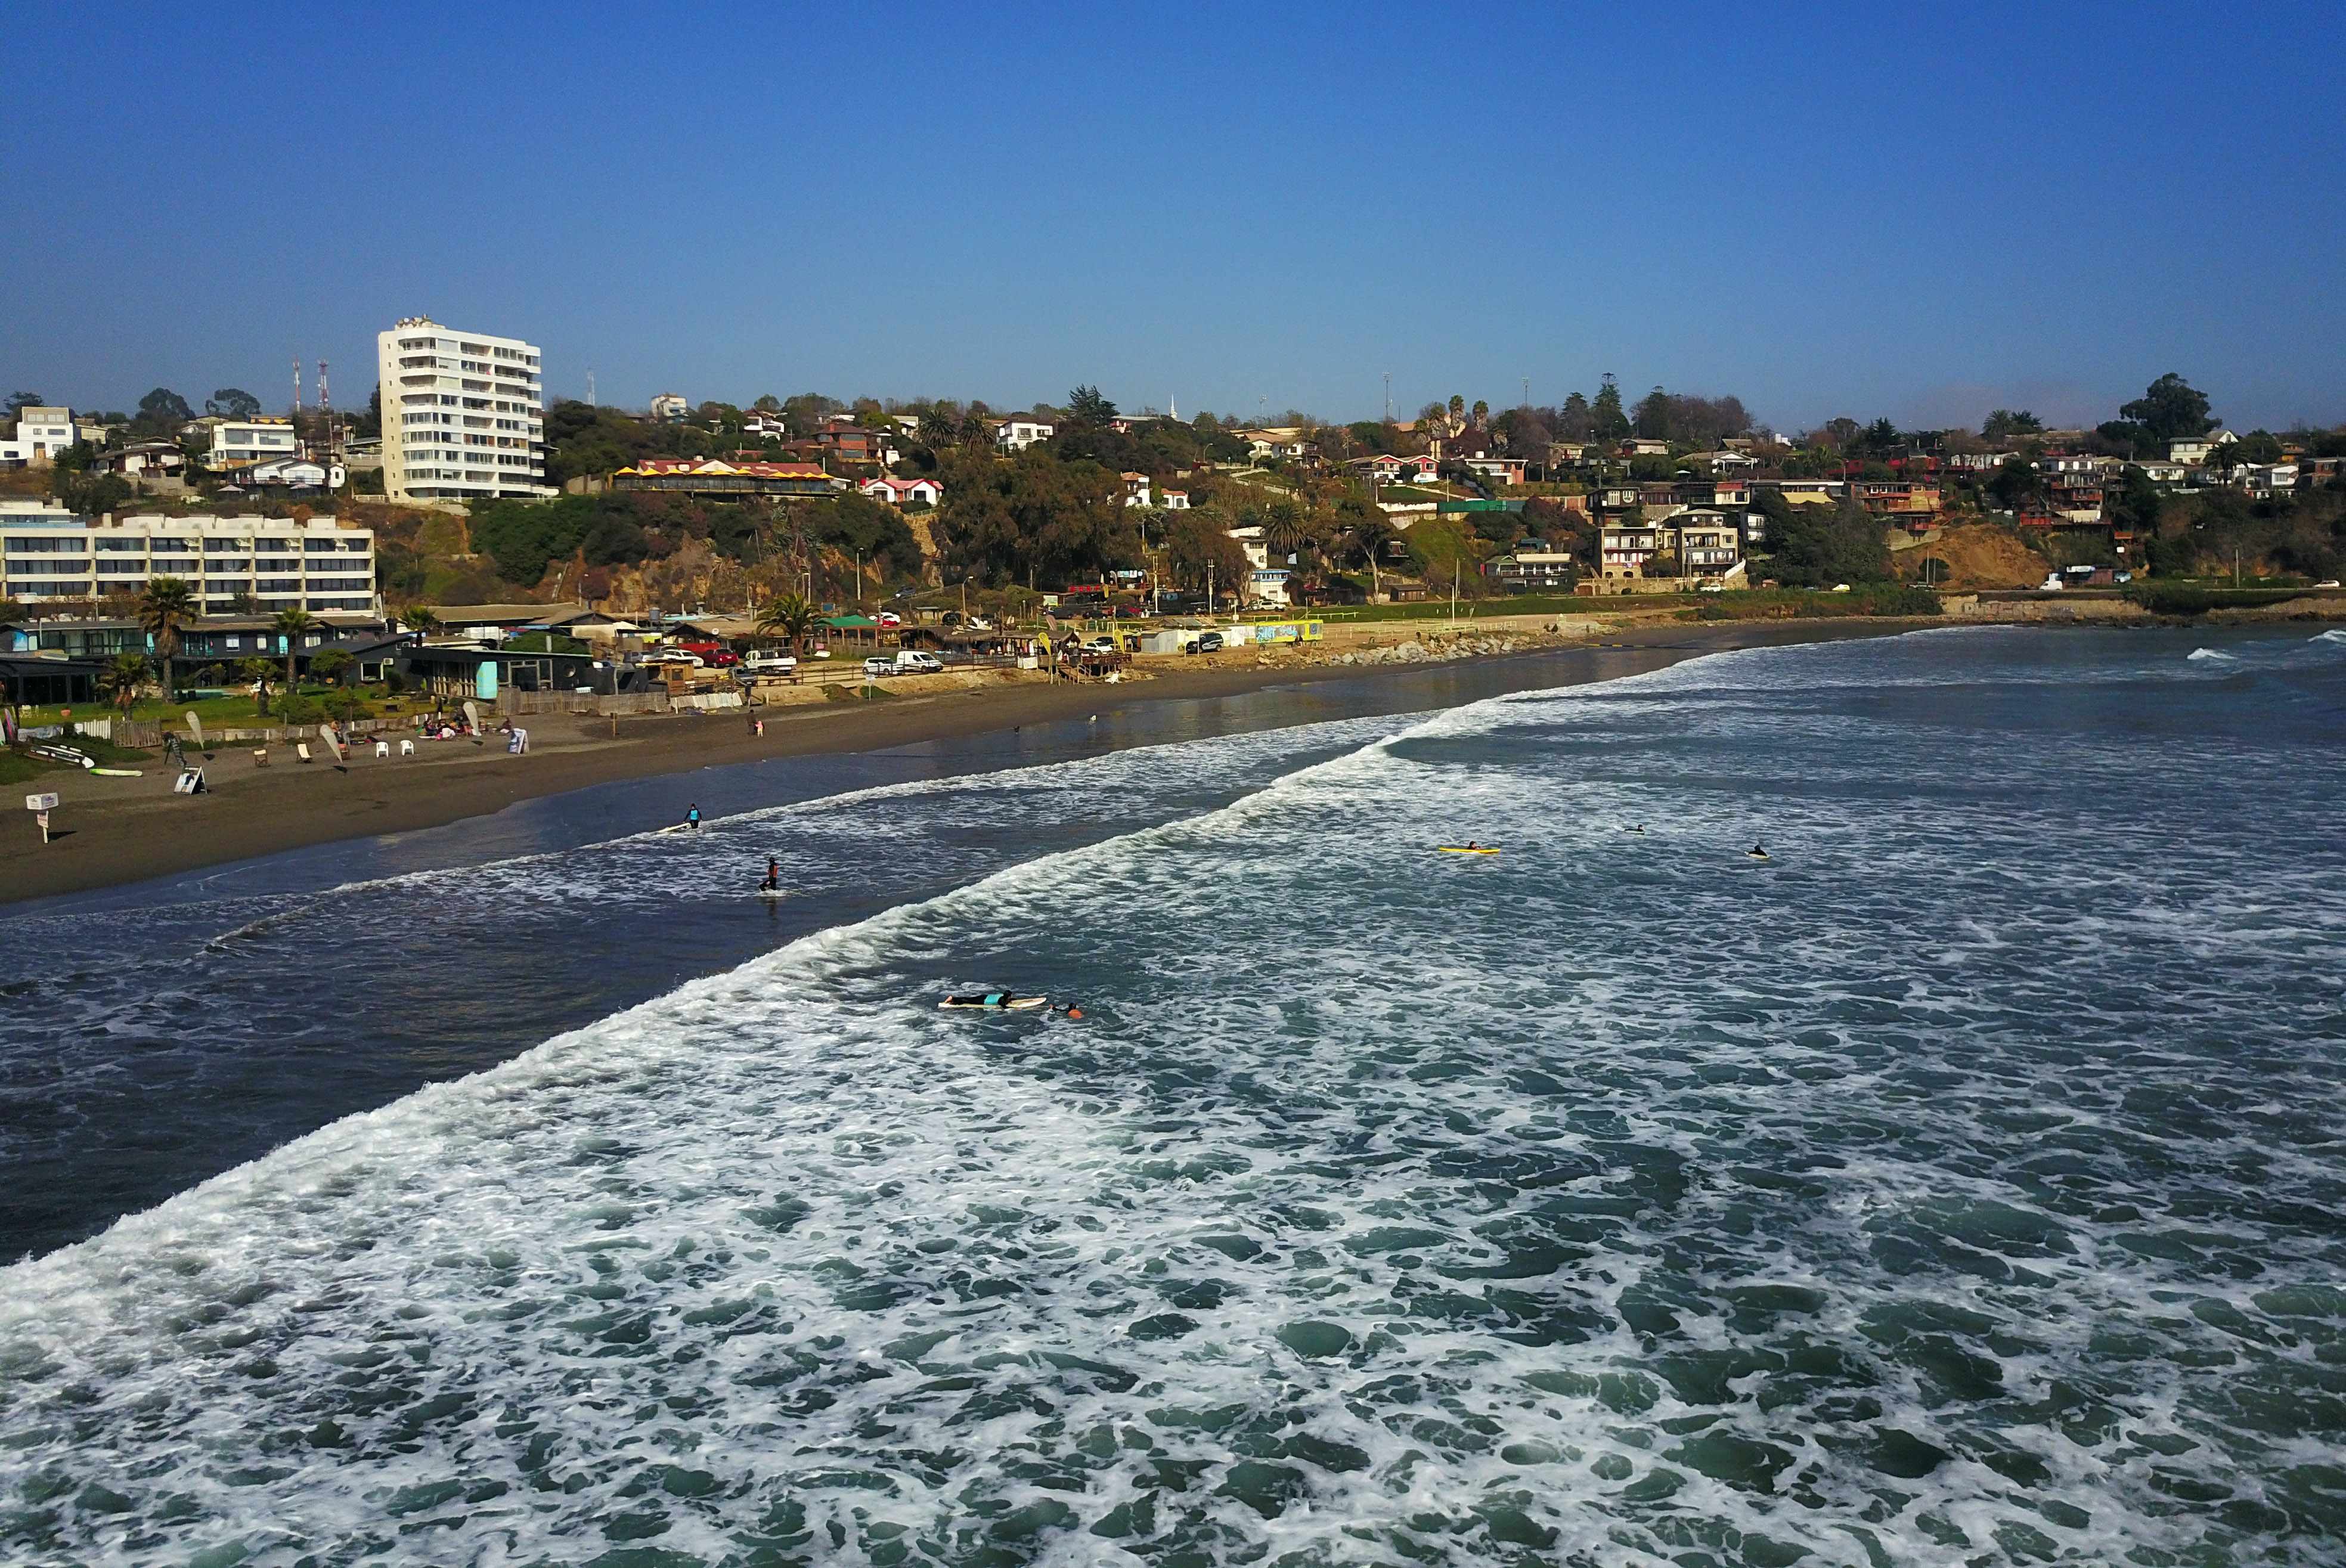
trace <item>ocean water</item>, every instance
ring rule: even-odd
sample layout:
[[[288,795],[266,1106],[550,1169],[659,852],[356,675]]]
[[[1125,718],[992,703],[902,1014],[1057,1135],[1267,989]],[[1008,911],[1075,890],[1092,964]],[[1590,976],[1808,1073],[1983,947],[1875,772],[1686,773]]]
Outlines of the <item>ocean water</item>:
[[[318,1095],[371,1105],[0,1276],[0,1561],[250,1563],[2334,1563],[2346,1555],[2346,874],[2335,784],[2346,755],[2346,645],[2305,635],[1977,630],[1718,656],[1622,681],[874,789],[727,818],[698,839],[647,836],[156,916],[166,952],[209,942],[213,962],[158,985],[97,955],[66,985],[10,957],[0,1054],[22,1091],[26,1008],[48,1009],[60,1038],[47,1094],[12,1092],[0,1160],[48,1186],[138,1156],[143,1096],[164,1139],[189,1135],[175,1098],[232,1106],[239,1069],[207,1037],[311,1051]],[[450,1036],[537,1028],[543,1043],[485,1070],[385,1099],[364,1084],[371,1040],[423,1026],[370,1013],[367,976],[428,943],[479,952],[496,985],[445,984]],[[744,860],[773,850],[792,887],[762,950],[628,1006],[597,1011],[604,956],[742,900]],[[939,993],[997,985],[1081,1003],[1082,1019],[939,1013]],[[11,928],[66,947],[94,916],[63,912]],[[1433,854],[1471,836],[1499,857]]]

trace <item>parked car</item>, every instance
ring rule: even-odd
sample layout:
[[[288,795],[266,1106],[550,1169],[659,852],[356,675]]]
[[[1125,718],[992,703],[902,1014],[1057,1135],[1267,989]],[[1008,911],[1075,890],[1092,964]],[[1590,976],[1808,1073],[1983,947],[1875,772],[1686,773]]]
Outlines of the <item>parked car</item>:
[[[703,660],[698,656],[678,647],[655,650],[643,656],[643,663],[647,666],[661,665],[699,668],[703,667]]]
[[[1116,607],[1115,616],[1118,618],[1146,618],[1150,613],[1145,606],[1132,605],[1123,605]]]
[[[721,668],[731,667],[740,663],[740,656],[728,649],[719,648],[705,656],[705,661],[709,667]]]
[[[753,653],[740,663],[741,673],[758,675],[789,675],[796,670],[799,662],[794,656],[780,652],[762,651]]]
[[[968,631],[979,633],[992,633],[995,628],[994,623],[983,616],[974,616],[967,618],[965,625]]]
[[[862,660],[862,673],[868,678],[878,678],[896,674],[895,662],[891,658],[883,656],[872,656]]]
[[[1717,579],[1707,579],[1698,585],[1697,592],[1710,594],[1720,594],[1726,591],[1724,583]]]
[[[941,660],[932,654],[923,650],[910,649],[898,652],[894,657],[893,672],[899,674],[916,674],[941,673],[944,667]]]
[[[1115,653],[1118,651],[1118,646],[1115,638],[1100,634],[1092,637],[1082,645],[1083,651],[1089,653]]]
[[[1191,654],[1213,653],[1222,651],[1226,641],[1219,632],[1209,630],[1201,633],[1188,642],[1186,651]]]
[[[877,624],[883,628],[900,628],[903,623],[901,616],[894,611],[882,610],[877,616]]]

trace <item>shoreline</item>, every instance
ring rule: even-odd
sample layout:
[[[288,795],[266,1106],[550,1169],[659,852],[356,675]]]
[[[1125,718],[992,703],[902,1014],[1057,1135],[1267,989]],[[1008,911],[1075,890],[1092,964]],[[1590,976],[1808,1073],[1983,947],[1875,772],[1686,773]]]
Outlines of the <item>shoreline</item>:
[[[346,772],[329,764],[251,767],[239,748],[216,753],[231,766],[211,792],[193,799],[159,792],[155,779],[100,780],[62,772],[56,841],[43,847],[26,812],[0,840],[0,907],[134,884],[338,841],[402,834],[492,815],[513,805],[624,781],[776,759],[873,752],[1124,712],[1154,704],[1237,697],[1281,687],[1345,681],[1386,686],[1409,674],[1521,664],[1525,677],[1508,690],[1592,684],[1660,668],[1714,652],[1897,635],[1940,623],[1857,619],[1631,626],[1533,650],[1415,663],[1254,663],[1209,668],[1180,667],[1121,685],[1015,685],[898,698],[874,706],[805,705],[768,711],[766,736],[751,737],[737,714],[620,718],[613,739],[609,718],[549,715],[524,720],[534,735],[531,755],[513,758],[493,744],[427,743],[423,757],[386,764],[357,753]]]

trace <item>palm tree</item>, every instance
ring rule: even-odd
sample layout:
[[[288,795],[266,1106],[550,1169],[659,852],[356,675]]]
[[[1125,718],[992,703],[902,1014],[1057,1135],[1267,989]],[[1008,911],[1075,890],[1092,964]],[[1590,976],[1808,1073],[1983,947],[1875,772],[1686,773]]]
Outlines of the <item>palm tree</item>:
[[[268,687],[275,673],[274,663],[268,658],[256,657],[241,659],[236,667],[239,676],[256,684],[257,713],[265,716],[268,711]]]
[[[817,620],[815,608],[807,599],[793,592],[787,592],[768,602],[760,611],[756,624],[759,634],[787,638],[790,643],[794,655],[803,651],[803,642]]]
[[[138,620],[149,636],[161,663],[163,697],[168,704],[174,692],[173,665],[182,628],[199,616],[199,611],[194,589],[185,579],[168,575],[151,577],[138,604]]]
[[[127,717],[131,711],[138,693],[148,678],[149,667],[146,656],[132,651],[117,655],[101,674],[99,679],[100,688]]]
[[[1263,512],[1263,544],[1273,556],[1299,555],[1310,547],[1311,540],[1302,508],[1292,500],[1281,499],[1270,504]]]
[[[443,629],[443,624],[432,608],[420,605],[412,605],[401,613],[400,624],[408,630],[428,636]]]
[[[957,443],[961,433],[958,423],[950,416],[933,408],[920,417],[917,437],[921,443],[933,453],[944,451]]]
[[[289,694],[297,690],[296,657],[300,637],[316,624],[313,616],[304,609],[297,606],[280,610],[274,619],[273,627],[284,639],[286,677],[285,688]]]

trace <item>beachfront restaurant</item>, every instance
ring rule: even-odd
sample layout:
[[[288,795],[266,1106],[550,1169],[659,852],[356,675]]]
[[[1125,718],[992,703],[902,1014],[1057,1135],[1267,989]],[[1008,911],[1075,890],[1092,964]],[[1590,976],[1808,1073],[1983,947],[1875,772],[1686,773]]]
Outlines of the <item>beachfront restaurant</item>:
[[[107,666],[103,661],[0,654],[0,705],[15,706],[97,704],[100,699],[98,681]]]
[[[599,696],[652,690],[649,672],[584,653],[483,647],[461,645],[424,644],[401,653],[395,662],[401,674],[423,692],[439,697],[493,699],[504,689],[529,692],[589,691]]]

